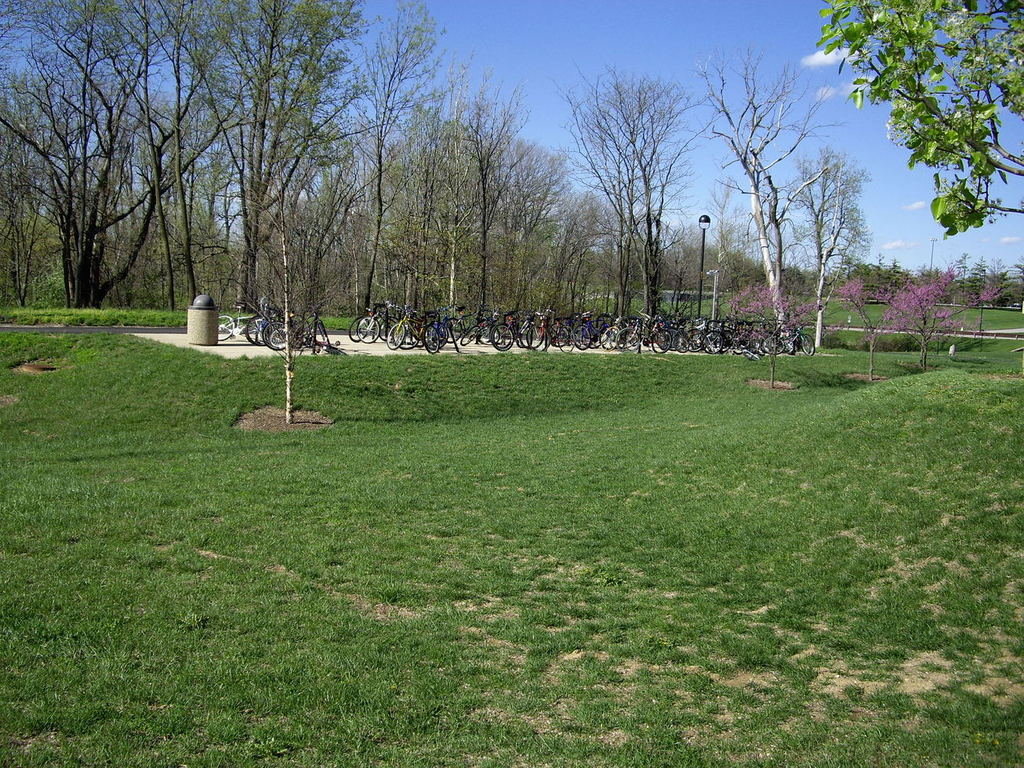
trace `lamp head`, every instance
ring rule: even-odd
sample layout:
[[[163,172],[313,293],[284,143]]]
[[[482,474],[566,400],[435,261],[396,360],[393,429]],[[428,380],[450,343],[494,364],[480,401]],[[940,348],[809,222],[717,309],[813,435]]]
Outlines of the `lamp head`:
[[[711,223],[711,218],[706,214],[702,214],[699,218],[698,222],[701,229],[703,230],[707,230]]]

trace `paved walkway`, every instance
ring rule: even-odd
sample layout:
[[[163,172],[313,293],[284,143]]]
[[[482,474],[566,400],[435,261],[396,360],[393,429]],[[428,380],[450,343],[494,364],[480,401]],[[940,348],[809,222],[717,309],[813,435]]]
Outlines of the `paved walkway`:
[[[44,333],[110,333],[129,334],[149,340],[229,358],[245,358],[272,357],[280,354],[264,346],[251,345],[242,336],[211,346],[190,345],[187,341],[186,328],[112,327],[88,326],[26,326],[0,325],[0,332],[5,331]],[[341,349],[343,354],[350,356],[427,355],[425,349],[392,350],[382,341],[370,344],[352,342],[345,331],[332,332],[328,333],[332,342]],[[472,356],[501,353],[490,345],[472,345],[456,349],[452,344],[446,344],[439,354]],[[564,353],[581,354],[600,354],[619,353],[600,349],[593,349],[582,352],[569,348]],[[510,352],[519,353],[527,351],[513,345]],[[550,352],[561,352],[554,348],[550,348]]]
[[[234,338],[213,346],[188,345],[185,333],[148,332],[133,332],[138,337],[218,355],[227,358],[249,358],[275,356],[280,354],[264,346],[256,346],[249,343],[243,338]],[[393,351],[382,341],[370,344],[353,342],[348,338],[347,332],[329,333],[330,340],[343,351],[343,355],[354,356],[420,355],[428,355],[424,349],[402,350]],[[451,344],[447,344],[439,353],[453,355],[471,355],[492,354],[498,352],[492,346],[474,345],[463,347],[457,352]],[[514,347],[512,351],[521,352],[525,350]],[[309,354],[308,350],[303,354]]]

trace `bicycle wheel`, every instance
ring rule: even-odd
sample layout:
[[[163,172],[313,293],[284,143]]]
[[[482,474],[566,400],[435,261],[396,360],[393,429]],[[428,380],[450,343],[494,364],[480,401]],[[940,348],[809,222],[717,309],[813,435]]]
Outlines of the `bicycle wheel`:
[[[381,330],[380,325],[376,317],[366,316],[359,321],[357,332],[360,341],[366,343],[371,343],[377,341],[381,334]]]
[[[642,335],[639,329],[635,327],[624,328],[620,334],[618,342],[619,348],[625,351],[634,351],[639,352],[641,347],[642,339]]]
[[[761,342],[760,347],[761,354],[762,353],[770,356],[779,354],[782,346],[781,341],[777,335],[772,333],[767,335]]]
[[[798,341],[800,349],[806,356],[814,356],[816,349],[814,338],[807,334],[800,332]]]
[[[391,350],[395,351],[401,348],[404,340],[405,335],[408,331],[408,325],[401,322],[391,327],[387,335],[386,340],[387,347]]]
[[[348,329],[348,335],[350,340],[354,342],[360,342],[361,340],[358,331],[359,323],[363,318],[354,318]]]
[[[586,326],[579,326],[573,331],[572,338],[573,344],[577,349],[582,351],[588,349],[592,346],[593,338],[590,329]]]
[[[422,328],[415,327],[411,324],[407,324],[401,342],[401,348],[407,350],[413,349],[420,345],[422,338]]]
[[[479,342],[479,328],[475,325],[463,330],[457,338],[457,346],[465,346],[474,341]]]
[[[513,346],[514,340],[514,334],[510,326],[502,324],[494,327],[492,335],[492,345],[499,351],[508,351]]]
[[[515,334],[515,345],[521,348],[528,349],[529,347],[526,337],[527,333],[534,330],[533,324],[526,320],[524,323],[517,327],[519,329]]]
[[[557,325],[550,334],[550,344],[560,351],[567,348],[572,349],[571,333],[569,327],[565,325]]]
[[[220,315],[218,319],[219,326],[218,329],[218,341],[222,342],[227,340],[232,336],[235,325],[235,319],[227,315]]]
[[[262,345],[262,320],[258,317],[253,317],[248,320],[244,326],[243,333],[246,339],[249,343],[257,346]]]
[[[427,326],[424,332],[424,347],[429,354],[434,354],[439,352],[443,343],[441,332],[435,323]]]
[[[724,339],[721,333],[717,331],[710,331],[705,334],[703,341],[703,346],[705,351],[711,354],[721,354],[724,350],[725,346]]]
[[[275,323],[266,326],[264,330],[264,344],[275,351],[281,351],[285,350],[286,334],[284,323],[279,324]]]
[[[650,345],[654,352],[659,353],[666,353],[673,345],[672,337],[669,331],[662,329],[653,331],[650,337]]]

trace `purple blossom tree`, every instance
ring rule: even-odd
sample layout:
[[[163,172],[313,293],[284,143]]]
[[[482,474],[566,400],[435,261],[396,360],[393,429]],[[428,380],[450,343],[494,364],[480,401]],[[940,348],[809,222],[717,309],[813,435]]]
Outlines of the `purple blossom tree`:
[[[920,365],[923,371],[927,368],[928,345],[935,339],[955,330],[954,310],[940,306],[955,279],[955,274],[950,270],[933,277],[924,277],[908,282],[894,293],[890,299],[889,306],[883,317],[882,323],[885,328],[909,334],[918,342],[920,349]]]
[[[971,306],[978,308],[979,312],[978,327],[978,332],[982,331],[984,309],[986,305],[991,305],[999,299],[1003,291],[1002,287],[995,283],[991,283],[984,286],[976,297],[971,301]]]
[[[871,304],[884,302],[890,299],[889,292],[882,288],[871,291],[860,278],[853,278],[838,288],[835,295],[858,316],[868,348],[869,355],[868,362],[868,381],[874,381],[874,359],[876,343],[882,327],[882,322],[876,319],[868,308]]]
[[[781,344],[777,342],[782,325],[798,326],[806,324],[816,310],[817,305],[782,293],[776,293],[767,285],[745,287],[732,299],[731,308],[734,313],[749,316],[768,324],[768,332],[775,339],[776,343],[763,344],[763,348],[770,360],[770,388],[775,389],[777,356],[781,350]]]

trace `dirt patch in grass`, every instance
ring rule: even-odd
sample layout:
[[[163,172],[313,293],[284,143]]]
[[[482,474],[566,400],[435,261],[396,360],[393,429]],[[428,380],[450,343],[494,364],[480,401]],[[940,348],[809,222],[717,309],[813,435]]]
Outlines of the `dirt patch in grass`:
[[[474,711],[471,716],[486,722],[505,725],[521,723],[528,726],[536,735],[565,736],[565,728],[570,722],[568,718],[563,716],[561,712],[516,713],[497,707],[489,706]],[[564,706],[558,708],[565,710]]]
[[[578,649],[573,651],[561,654],[549,665],[543,676],[544,681],[548,683],[556,683],[560,681],[563,675],[566,666],[580,662],[588,658],[601,662],[609,662],[610,656],[607,652],[601,651],[590,651]]]
[[[516,668],[522,668],[526,663],[527,649],[523,646],[495,636],[480,628],[467,626],[459,628],[459,632],[471,643],[487,648],[491,652],[496,655],[499,661]]]
[[[831,666],[817,667],[817,678],[810,684],[813,690],[835,697],[843,697],[849,687],[859,690],[865,695],[872,695],[884,689],[886,685],[883,681],[865,679],[863,671],[857,670],[852,670],[841,660],[836,660]]]
[[[764,389],[784,391],[792,391],[798,388],[796,384],[792,382],[778,380],[774,382],[774,387],[772,387],[770,380],[760,379],[751,379],[746,382],[750,386]]]
[[[621,730],[617,729],[605,733],[599,734],[595,739],[601,744],[610,747],[621,747],[630,740],[629,734]]]
[[[332,425],[333,421],[318,412],[301,410],[293,412],[293,422],[287,425],[284,410],[270,405],[242,415],[235,424],[237,428],[248,431],[280,432],[298,430],[322,429]]]
[[[504,619],[517,619],[520,615],[519,609],[514,606],[508,606],[501,597],[487,595],[477,600],[460,600],[453,603],[454,608],[471,613],[479,613],[482,620],[492,622]]]
[[[870,378],[867,374],[855,373],[848,373],[843,376],[849,380],[867,382],[876,382],[889,381],[888,377],[874,375]]]
[[[29,752],[38,747],[43,746],[48,746],[52,747],[58,745],[61,740],[60,734],[52,731],[25,737],[15,737],[11,739],[12,746],[23,752]]]
[[[15,373],[34,375],[53,372],[59,369],[57,365],[52,362],[43,360],[37,360],[35,361],[27,362],[17,366],[12,369]]]
[[[18,397],[14,395],[0,395],[0,407],[8,406],[18,402]]]
[[[416,619],[422,617],[422,612],[408,607],[383,603],[375,603],[357,594],[348,594],[343,596],[348,599],[357,611],[367,617],[380,622],[390,622],[402,620]]]
[[[949,670],[953,665],[937,652],[926,652],[915,655],[902,664],[899,670],[899,681],[897,688],[900,692],[916,697],[948,685],[952,680],[952,675]]]
[[[719,684],[732,689],[765,690],[769,689],[777,683],[777,675],[771,672],[757,673],[746,670],[737,670],[730,674],[724,675],[711,672],[707,672],[708,676]]]

